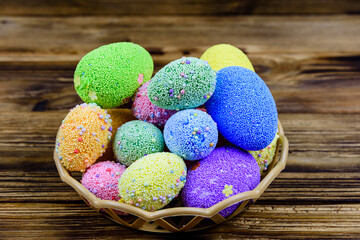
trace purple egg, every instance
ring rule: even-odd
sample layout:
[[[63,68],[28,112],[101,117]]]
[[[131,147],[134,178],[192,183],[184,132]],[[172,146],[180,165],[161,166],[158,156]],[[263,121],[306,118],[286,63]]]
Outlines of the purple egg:
[[[182,191],[182,197],[185,207],[191,207],[208,208],[223,200],[242,192],[253,190],[260,182],[260,169],[254,157],[246,151],[232,146],[225,146],[214,149],[209,156],[192,165],[189,169],[187,176],[186,183]],[[224,217],[231,215],[241,203],[237,203],[219,212]]]

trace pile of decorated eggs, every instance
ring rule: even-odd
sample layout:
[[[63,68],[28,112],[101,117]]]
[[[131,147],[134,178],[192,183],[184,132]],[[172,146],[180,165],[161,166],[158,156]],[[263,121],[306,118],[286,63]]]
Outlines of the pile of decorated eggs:
[[[226,44],[216,45],[206,50],[201,58],[185,57],[172,61],[161,69],[153,76],[154,64],[150,55],[143,47],[132,43],[122,42],[102,46],[85,55],[78,64],[74,76],[75,89],[85,103],[72,108],[61,124],[56,141],[56,151],[63,166],[70,171],[79,171],[84,173],[81,182],[90,192],[100,199],[119,201],[149,211],[155,211],[164,207],[175,198],[182,198],[185,207],[206,208],[239,193],[252,190],[259,184],[261,174],[274,159],[277,141],[277,112],[275,102],[266,84],[255,72],[251,63],[245,54],[236,47]],[[117,113],[112,109],[132,101],[132,111],[122,111]],[[236,204],[221,211],[220,214],[225,217],[229,215],[236,209]],[[227,141],[217,148],[219,137]]]

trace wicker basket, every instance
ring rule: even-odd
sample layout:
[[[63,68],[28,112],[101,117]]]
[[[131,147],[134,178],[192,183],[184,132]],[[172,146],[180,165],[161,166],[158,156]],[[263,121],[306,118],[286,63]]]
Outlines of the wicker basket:
[[[262,175],[262,179],[259,185],[253,190],[237,194],[226,199],[209,208],[204,209],[202,208],[182,207],[182,202],[180,197],[176,198],[167,205],[166,208],[153,212],[149,212],[139,208],[123,203],[112,201],[99,199],[84,187],[76,178],[81,179],[81,174],[69,172],[63,166],[54,150],[54,158],[57,169],[62,181],[66,183],[76,190],[79,195],[83,198],[87,205],[114,221],[125,226],[145,231],[154,232],[182,232],[199,230],[211,227],[233,218],[247,208],[256,201],[271,183],[285,167],[288,153],[288,141],[284,134],[283,128],[279,120],[278,128],[280,136],[278,142],[274,161],[268,166],[268,170]],[[219,213],[221,210],[239,202],[242,202],[236,210],[227,218],[222,217]],[[125,216],[116,214],[115,209],[129,214]]]

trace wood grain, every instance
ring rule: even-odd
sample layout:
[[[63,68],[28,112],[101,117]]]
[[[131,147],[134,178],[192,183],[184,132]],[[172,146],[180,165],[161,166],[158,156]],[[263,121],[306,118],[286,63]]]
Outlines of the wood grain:
[[[247,0],[242,1],[230,0],[217,1],[213,0],[185,0],[181,1],[171,0],[161,0],[157,1],[145,0],[123,0],[119,1],[110,0],[100,1],[71,0],[65,1],[47,0],[49,1],[33,0],[26,1],[16,0],[10,1],[0,1],[0,15],[20,15],[24,16],[35,15],[39,16],[56,15],[60,16],[77,15],[174,15],[211,15],[222,16],[220,15],[261,14],[271,15],[278,14],[290,15],[297,14],[359,14],[360,10],[360,5],[358,1],[350,0],[337,1],[335,0],[319,0],[315,1],[309,0],[261,0],[257,1]]]
[[[358,29],[360,17],[354,16],[336,16],[329,22],[327,17],[262,17],[258,16],[234,17],[158,17],[148,16],[143,18],[137,17],[77,17],[63,18],[47,17],[43,18],[33,17],[2,17],[0,45],[0,82],[3,86],[0,90],[0,108],[9,112],[14,108],[21,111],[44,111],[70,108],[81,101],[74,91],[72,77],[77,62],[83,54],[100,45],[115,41],[134,41],[146,47],[153,56],[156,67],[155,72],[167,63],[184,55],[200,57],[203,51],[213,44],[225,41],[236,45],[247,52],[261,77],[266,81],[274,96],[280,113],[360,113],[360,105],[355,103],[360,101],[359,67],[360,59],[360,33]],[[193,36],[191,42],[187,40],[188,36]]]
[[[360,233],[360,53],[360,1],[311,0],[225,1],[186,0],[182,1],[167,0],[153,1],[109,0],[101,1],[89,0],[49,1],[33,0],[25,1],[0,1],[0,230],[0,239],[240,239],[359,239]],[[74,91],[72,77],[76,64],[85,53],[101,45],[119,41],[133,41],[145,47],[151,54],[155,63],[155,72],[172,60],[185,56],[199,57],[205,49],[215,44],[226,42],[241,48],[249,57],[258,73],[268,85],[276,101],[281,120],[290,143],[290,150],[287,167],[270,186],[257,202],[241,215],[214,228],[199,232],[174,235],[162,235],[141,232],[125,228],[106,219],[87,207],[74,190],[59,180],[52,158],[56,131],[69,109],[81,101]]]
[[[154,52],[161,55],[165,52],[176,52],[194,54],[193,49],[197,49],[201,52],[211,45],[225,42],[236,45],[249,53],[277,53],[281,52],[290,53],[348,52],[358,51],[360,44],[360,35],[358,28],[360,21],[360,16],[337,15],[330,18],[324,16],[228,16],[224,17],[202,16],[106,16],[56,17],[22,17],[0,16],[0,27],[0,55],[10,56],[17,53],[26,54],[77,54],[82,55],[104,44],[121,41],[131,41],[137,43]]]
[[[322,238],[356,238],[360,233],[360,221],[358,217],[359,205],[344,204],[314,205],[267,205],[257,204],[252,206],[243,214],[230,221],[208,230],[190,233],[171,235],[166,235],[140,232],[117,225],[97,214],[82,203],[40,203],[36,204],[24,203],[0,204],[0,226],[8,230],[1,235],[5,238],[20,238],[25,236],[31,238],[84,239],[82,238],[111,239],[183,239],[187,237],[205,239],[238,239],[243,237],[247,238],[278,239],[300,239],[309,238],[313,239]],[[19,228],[26,230],[26,236]]]

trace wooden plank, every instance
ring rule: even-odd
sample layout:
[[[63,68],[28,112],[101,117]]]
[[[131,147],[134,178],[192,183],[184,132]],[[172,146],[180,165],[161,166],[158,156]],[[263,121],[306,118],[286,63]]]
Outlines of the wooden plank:
[[[302,171],[312,169],[315,171],[325,171],[329,170],[341,172],[347,170],[341,167],[343,163],[356,169],[360,170],[360,161],[356,159],[360,153],[359,148],[360,120],[359,115],[345,114],[333,114],[329,115],[325,114],[317,114],[315,117],[310,114],[297,115],[297,118],[290,114],[281,114],[280,118],[284,126],[285,132],[290,141],[290,153],[287,168],[288,171]],[[348,118],[348,122],[343,120]]]
[[[359,216],[360,206],[347,204],[335,205],[272,205],[266,204],[262,205],[256,203],[241,215],[216,227],[204,231],[182,234],[181,237],[202,237],[208,239],[237,239],[241,237],[252,238],[256,237],[277,239],[334,238],[356,238],[360,233],[360,220]],[[44,203],[5,203],[0,205],[0,226],[7,231],[0,231],[0,238],[5,239],[13,238],[66,239],[82,239],[86,238],[107,239],[119,238],[120,234],[122,239],[169,239],[169,235],[155,234],[137,231],[123,227],[98,215],[84,204]]]
[[[239,47],[248,53],[258,72],[270,88],[275,98],[280,113],[292,112],[297,113],[360,113],[360,105],[355,103],[360,101],[360,87],[358,83],[360,55],[360,33],[358,29],[360,18],[356,16],[350,17],[341,16],[333,17],[334,22],[329,22],[326,17],[183,17],[134,17],[75,17],[65,18],[43,17],[2,17],[3,21],[0,30],[0,91],[0,108],[5,111],[44,111],[70,108],[81,101],[74,91],[72,77],[77,61],[88,51],[108,42],[132,40],[146,47],[155,59],[156,71],[167,63],[184,55],[199,57],[204,50],[213,44],[226,41]],[[188,41],[190,34],[192,41]]]
[[[297,0],[275,0],[267,1],[263,0],[257,1],[246,0],[244,1],[226,0],[222,1],[208,0],[185,0],[181,1],[169,0],[154,1],[148,0],[135,1],[131,0],[127,0],[115,1],[111,0],[101,1],[90,1],[80,0],[62,1],[50,0],[46,1],[36,0],[27,1],[15,0],[10,1],[0,1],[0,15],[39,15],[43,16],[52,15],[66,16],[71,15],[165,15],[219,15],[260,14],[358,14],[360,11],[360,6],[358,1],[350,0],[341,1],[331,0],[305,0],[301,1]]]
[[[300,239],[352,238],[357,240],[360,235],[360,142],[360,87],[359,82],[360,50],[360,1],[317,0],[223,1],[187,0],[179,2],[167,0],[152,2],[150,8],[148,0],[136,1],[89,1],[77,0],[63,1],[0,1],[0,220],[0,239],[94,239],[169,239],[169,235],[148,234],[120,226],[99,215],[87,206],[72,188],[61,182],[52,159],[56,131],[69,108],[81,102],[73,89],[72,75],[77,62],[85,53],[101,45],[117,41],[133,41],[147,48],[154,58],[156,71],[169,62],[184,55],[199,57],[208,46],[226,41],[244,50],[255,65],[256,70],[269,86],[276,100],[281,119],[290,142],[290,150],[287,167],[275,180],[256,203],[241,215],[212,229],[199,232],[183,234],[172,238],[234,239],[245,238]],[[337,16],[319,15],[341,13]],[[235,16],[249,14],[255,16]]]
[[[298,53],[294,54],[282,53],[250,53],[249,57],[254,63],[257,73],[262,77],[269,87],[277,104],[278,112],[284,113],[360,113],[360,88],[359,80],[360,68],[360,52],[346,54],[339,52],[335,53],[320,54],[312,53],[306,54]],[[82,102],[75,92],[72,78],[76,63],[75,59],[60,61],[55,61],[51,58],[45,58],[45,61],[37,61],[26,58],[22,61],[0,60],[0,98],[0,108],[4,111],[45,111],[63,109],[67,109]],[[176,52],[167,52],[162,55],[152,49],[152,54],[155,60],[155,72],[169,62],[183,55],[179,48]],[[198,48],[192,53],[187,55],[200,57],[202,51]]]
[[[242,215],[235,218],[234,223],[232,221],[226,222],[215,229],[211,229],[208,233],[224,232],[229,227],[230,236],[237,236],[237,234],[255,233],[259,236],[266,236],[270,238],[274,237],[284,239],[320,238],[321,235],[324,238],[341,238],[345,236],[354,238],[359,236],[359,205],[309,205],[303,206],[299,205],[295,206],[273,206],[275,205],[262,206],[255,204]],[[267,210],[263,211],[263,206]]]
[[[332,52],[349,52],[358,51],[360,44],[360,35],[358,28],[360,21],[360,16],[346,16],[340,15],[329,18],[324,16],[229,16],[225,17],[175,16],[124,16],[120,17],[104,16],[95,17],[87,16],[62,18],[58,17],[16,17],[0,16],[1,25],[0,32],[0,55],[8,56],[16,53],[33,55],[40,54],[51,54],[55,55],[68,54],[77,54],[81,55],[101,45],[113,42],[124,41],[132,41],[150,49],[156,50],[160,55],[164,52],[181,49],[185,54],[195,48],[205,49],[214,44],[226,42],[237,46],[251,53],[281,52],[285,53]]]

